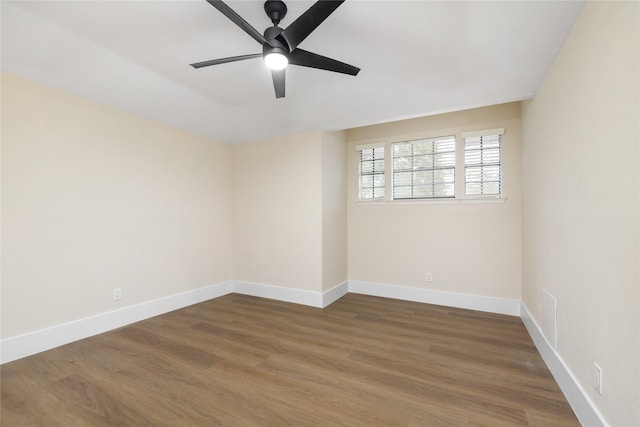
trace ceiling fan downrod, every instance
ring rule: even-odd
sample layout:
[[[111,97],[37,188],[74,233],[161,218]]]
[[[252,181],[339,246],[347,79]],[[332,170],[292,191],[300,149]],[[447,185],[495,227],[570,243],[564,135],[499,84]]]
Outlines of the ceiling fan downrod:
[[[286,16],[287,10],[286,4],[280,0],[267,0],[264,5],[264,9],[266,13],[271,20],[273,24],[277,27],[280,21]]]

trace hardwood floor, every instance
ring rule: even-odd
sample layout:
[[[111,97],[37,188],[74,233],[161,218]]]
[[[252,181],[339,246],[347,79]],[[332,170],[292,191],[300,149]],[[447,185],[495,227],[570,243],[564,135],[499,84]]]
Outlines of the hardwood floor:
[[[543,362],[519,318],[352,294],[322,309],[232,294],[3,365],[1,369],[1,426],[8,426],[279,426],[565,426],[580,425]]]

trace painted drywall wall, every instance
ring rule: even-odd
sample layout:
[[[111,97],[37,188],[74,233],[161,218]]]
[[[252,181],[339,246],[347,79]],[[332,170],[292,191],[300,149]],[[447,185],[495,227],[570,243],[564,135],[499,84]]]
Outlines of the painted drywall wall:
[[[346,175],[346,132],[323,132],[321,136],[322,140],[322,290],[325,291],[347,281],[347,201],[346,190],[347,186]]]
[[[233,170],[233,247],[234,280],[320,292],[322,288],[322,200],[320,193],[322,186],[321,168],[322,136],[319,131],[232,145]]]
[[[521,266],[520,125],[520,107],[518,102],[353,129],[347,131],[348,147],[348,241],[349,279],[355,280],[425,288],[503,298],[520,299]],[[407,204],[401,201],[358,203],[358,145],[379,142],[391,142],[456,134],[458,142],[458,156],[462,155],[462,132],[498,128],[506,128],[502,141],[503,194],[508,199],[502,203],[437,203]],[[458,194],[462,192],[463,171],[457,170]],[[433,282],[426,282],[426,273],[432,273]],[[391,160],[387,159],[387,171]],[[387,179],[387,189],[391,182]]]
[[[534,99],[523,105],[523,301],[539,325],[545,324],[544,289],[548,290],[557,300],[557,352],[607,422],[613,426],[640,426],[640,261],[640,210],[639,51],[639,2],[592,2],[587,4]],[[592,373],[594,361],[603,368],[603,395],[599,394],[592,385]]]
[[[230,149],[227,145],[130,114],[3,72],[2,86],[2,339],[131,305],[225,281],[231,279],[231,192]],[[112,301],[112,288],[123,288],[123,299]]]
[[[331,132],[316,131],[232,145],[233,167],[233,246],[234,280],[318,292],[330,289],[347,281],[346,196],[346,153],[344,132]]]

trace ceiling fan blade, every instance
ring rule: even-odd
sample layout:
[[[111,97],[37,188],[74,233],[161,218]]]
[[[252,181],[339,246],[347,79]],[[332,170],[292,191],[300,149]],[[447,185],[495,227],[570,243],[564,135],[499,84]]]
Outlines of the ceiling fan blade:
[[[274,86],[276,98],[281,98],[285,97],[285,69],[280,70],[271,70]]]
[[[205,61],[196,63],[190,64],[192,67],[197,69],[204,67],[238,61],[255,58],[261,57],[264,55],[261,53],[256,53],[258,54],[253,54],[237,56],[218,59]]]
[[[335,72],[356,76],[360,70],[360,68],[320,55],[300,49],[294,49],[289,56],[289,62],[290,64],[314,68]]]
[[[292,23],[281,33],[288,44],[292,51],[338,7],[346,0],[332,1],[319,0]]]
[[[220,0],[205,0],[214,7],[248,34],[258,42],[261,44],[263,44],[267,42],[263,35],[259,32],[246,21],[232,9],[226,4]]]

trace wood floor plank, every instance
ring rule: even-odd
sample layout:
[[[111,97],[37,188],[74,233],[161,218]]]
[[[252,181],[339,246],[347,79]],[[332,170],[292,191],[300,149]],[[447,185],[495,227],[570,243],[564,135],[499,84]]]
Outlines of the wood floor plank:
[[[359,413],[356,408],[350,407],[346,399],[337,399],[335,393],[319,393],[314,384],[301,382],[299,378],[276,375],[272,372],[258,368],[249,367],[229,361],[215,367],[218,379],[243,390],[251,389],[250,400],[255,403],[262,404],[271,411],[276,410],[276,414],[288,414],[284,419],[279,419],[277,424],[269,425],[309,425],[318,426],[331,425],[340,426],[369,425],[372,420],[379,422],[384,421],[386,425],[405,425],[407,421],[402,414],[389,414],[378,408],[372,410],[366,414]],[[352,416],[357,413],[357,417]]]
[[[324,426],[575,426],[579,423],[534,346],[519,318],[354,294],[348,294],[325,309],[316,308],[241,295],[231,294],[0,366],[1,398],[0,426],[46,426]]]
[[[379,366],[348,359],[332,358],[320,355],[304,356],[288,353],[286,356],[300,365],[302,369],[324,371],[329,375],[339,372],[378,388],[383,388],[399,395],[406,399],[415,399],[432,402],[448,408],[453,403],[459,407],[494,416],[496,420],[508,422],[514,425],[524,425],[525,414],[519,406],[506,404],[503,400],[491,396],[487,399],[476,399],[480,391],[466,389],[465,387],[448,387],[429,378],[423,378],[396,371],[385,366]]]
[[[216,356],[201,350],[195,345],[186,345],[178,342],[174,339],[165,336],[159,333],[155,333],[148,330],[141,325],[132,325],[131,327],[123,328],[115,332],[137,343],[143,343],[159,351],[165,352],[173,356],[197,366],[206,367],[211,367],[222,359]]]
[[[412,396],[403,396],[391,388],[381,387],[373,384],[369,381],[353,375],[336,375],[336,370],[319,368],[315,364],[295,358],[290,358],[285,355],[273,357],[261,364],[260,368],[297,381],[308,384],[322,394],[334,396],[346,405],[353,406],[352,412],[363,413],[353,424],[359,425],[373,416],[378,422],[374,421],[363,425],[412,425],[417,421],[421,425],[445,425],[450,426],[467,425],[468,418],[464,411],[456,408],[449,408],[437,402],[429,400],[423,401]],[[410,418],[409,424],[386,422],[378,420],[377,411],[381,411],[388,417],[394,414],[402,414]]]
[[[116,332],[103,334],[101,341],[92,343],[92,352],[73,351],[67,356],[73,359],[78,371],[91,376],[94,381],[102,385],[108,384],[119,392],[127,402],[133,401],[138,409],[144,408],[145,412],[154,420],[153,425],[181,425],[187,420],[193,425],[213,426],[220,425],[234,425],[236,403],[245,401],[242,394],[234,394],[217,384],[213,389],[205,368],[199,364],[190,364],[170,353],[158,351],[143,342],[131,341],[125,336]],[[124,425],[136,425],[135,421]]]
[[[21,375],[21,368],[15,364],[7,366],[2,366],[1,370],[2,378],[2,391],[1,395],[2,409],[1,417],[3,425],[22,425],[45,426],[48,420],[42,416],[46,413],[44,408],[50,404],[51,396],[47,396],[42,393],[40,385],[27,376]],[[54,420],[50,420],[50,424],[54,426],[63,426],[63,424]]]

